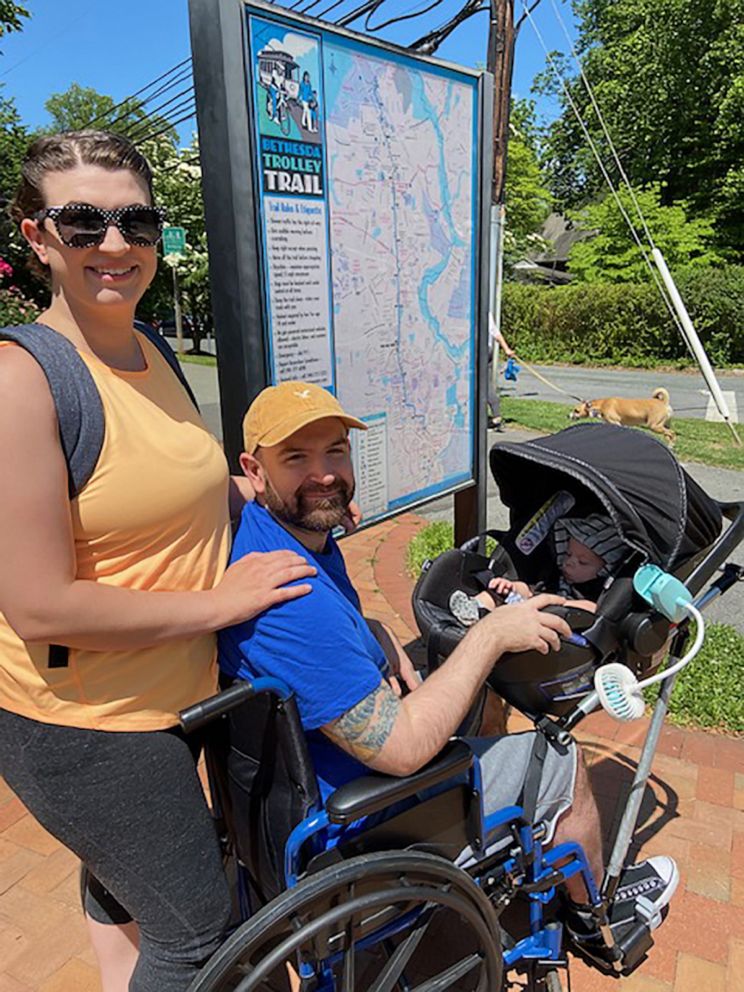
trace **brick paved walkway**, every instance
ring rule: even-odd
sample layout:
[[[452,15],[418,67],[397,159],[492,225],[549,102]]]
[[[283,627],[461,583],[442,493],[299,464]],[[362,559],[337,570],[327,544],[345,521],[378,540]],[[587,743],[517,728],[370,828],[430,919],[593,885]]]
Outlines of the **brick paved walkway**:
[[[744,992],[744,740],[669,728],[663,734],[652,783],[644,805],[639,839],[642,854],[669,853],[677,859],[682,875],[680,887],[647,961],[634,976],[619,981],[603,976],[574,960],[572,967],[572,992],[724,992]],[[100,987],[78,904],[76,862],[32,819],[0,779],[0,992],[99,992]],[[367,615],[387,621],[404,643],[416,647],[415,626],[409,603],[411,583],[403,568],[405,546],[423,521],[409,514],[346,539],[342,546],[352,578],[361,594]],[[606,834],[612,831],[618,797],[627,793],[645,730],[644,720],[622,726],[602,714],[586,719],[578,736],[584,744]]]

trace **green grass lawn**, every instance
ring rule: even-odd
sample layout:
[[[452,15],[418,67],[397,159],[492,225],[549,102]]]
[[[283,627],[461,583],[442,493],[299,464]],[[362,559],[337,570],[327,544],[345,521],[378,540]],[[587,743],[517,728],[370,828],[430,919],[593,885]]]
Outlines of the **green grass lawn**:
[[[713,423],[698,419],[673,418],[670,425],[677,435],[673,453],[681,460],[701,462],[709,465],[744,470],[744,445],[738,447],[729,429],[724,423]],[[564,404],[546,401],[503,397],[501,401],[501,412],[504,422],[548,433],[553,433],[563,429],[571,423],[568,418],[569,408]],[[744,428],[740,428],[740,434],[744,436]]]
[[[744,637],[734,628],[726,624],[710,624],[706,629],[705,641],[699,654],[682,672],[675,686],[671,701],[668,718],[670,722],[684,726],[710,728],[729,733],[744,734],[744,694],[741,690],[744,655]],[[407,548],[406,565],[410,575],[416,579],[424,561],[434,557],[453,546],[454,537],[452,523],[441,521],[427,525],[413,537]],[[646,690],[647,702],[652,703],[659,690],[655,686]]]
[[[680,675],[670,702],[669,717],[671,721],[680,725],[717,729],[738,734],[744,733],[744,694],[741,689],[744,660],[744,637],[730,625],[717,623],[706,626],[704,645],[700,652]],[[650,702],[656,698],[659,689],[654,686],[646,690],[646,698]]]

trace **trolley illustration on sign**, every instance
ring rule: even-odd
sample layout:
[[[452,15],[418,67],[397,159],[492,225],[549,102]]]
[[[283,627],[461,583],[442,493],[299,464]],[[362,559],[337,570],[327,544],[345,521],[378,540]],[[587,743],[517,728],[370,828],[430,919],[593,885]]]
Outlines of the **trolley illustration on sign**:
[[[266,47],[258,54],[259,68],[258,81],[266,90],[266,109],[269,119],[277,123],[285,136],[289,136],[291,127],[290,114],[290,103],[296,103],[300,92],[299,65],[289,53]]]

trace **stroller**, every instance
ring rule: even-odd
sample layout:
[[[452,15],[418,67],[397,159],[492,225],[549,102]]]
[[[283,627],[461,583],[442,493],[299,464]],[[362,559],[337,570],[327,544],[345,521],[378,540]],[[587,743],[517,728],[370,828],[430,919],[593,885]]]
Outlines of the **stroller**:
[[[609,425],[579,424],[548,437],[521,443],[497,443],[490,452],[490,467],[510,516],[509,530],[487,532],[498,544],[489,556],[481,551],[486,534],[425,563],[413,594],[413,610],[427,650],[429,669],[439,666],[465,635],[466,629],[449,611],[450,596],[456,588],[476,596],[498,575],[554,589],[559,577],[551,527],[560,516],[584,517],[599,512],[610,518],[627,552],[599,591],[596,614],[568,603],[548,609],[566,619],[574,634],[556,653],[523,652],[503,656],[491,671],[487,684],[507,702],[527,716],[543,734],[563,742],[575,726],[602,703],[617,719],[629,719],[644,711],[638,692],[629,708],[624,686],[610,680],[609,693],[603,692],[602,677],[606,671],[618,672],[632,695],[638,678],[663,683],[600,892],[611,901],[637,824],[643,794],[676,677],[683,664],[675,663],[659,673],[664,658],[681,659],[690,635],[687,611],[663,611],[663,601],[646,596],[637,576],[645,572],[683,583],[698,612],[744,577],[744,568],[725,561],[744,539],[744,502],[721,503],[707,496],[664,445],[640,431]],[[682,659],[686,664],[697,650]]]
[[[565,618],[577,636],[549,656],[522,653],[501,658],[488,682],[508,702],[530,716],[566,717],[591,689],[596,668],[613,659],[623,662],[638,675],[648,675],[660,662],[659,654],[674,630],[674,623],[657,611],[651,611],[634,588],[633,579],[639,567],[650,563],[683,581],[691,594],[696,597],[744,537],[744,503],[720,503],[710,498],[682,468],[666,446],[639,431],[610,425],[580,424],[549,437],[528,442],[495,444],[490,454],[491,469],[511,518],[508,532],[487,532],[498,544],[489,558],[477,551],[485,534],[425,564],[413,594],[413,611],[428,649],[430,667],[436,667],[460,642],[466,631],[449,610],[449,597],[456,588],[476,595],[497,575],[555,589],[560,575],[550,533],[559,516],[583,517],[599,512],[610,518],[628,552],[599,592],[596,614],[568,605],[550,609]],[[736,580],[732,569],[713,585],[718,596]],[[731,525],[723,531],[724,517]]]

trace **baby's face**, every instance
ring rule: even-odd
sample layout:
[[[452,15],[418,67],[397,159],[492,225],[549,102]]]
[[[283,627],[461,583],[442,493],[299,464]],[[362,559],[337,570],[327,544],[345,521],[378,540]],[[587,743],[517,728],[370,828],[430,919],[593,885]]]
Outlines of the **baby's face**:
[[[593,551],[574,539],[570,537],[565,558],[561,567],[562,574],[570,584],[580,584],[596,578],[605,561]]]

